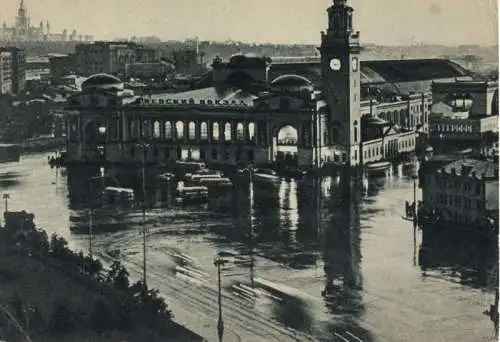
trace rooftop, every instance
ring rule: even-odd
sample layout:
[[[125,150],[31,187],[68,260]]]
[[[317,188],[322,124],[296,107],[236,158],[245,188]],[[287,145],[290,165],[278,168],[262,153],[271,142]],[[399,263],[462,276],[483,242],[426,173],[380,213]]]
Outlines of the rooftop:
[[[231,88],[221,89],[213,87],[201,89],[177,93],[172,93],[156,94],[142,97],[143,101],[150,102],[154,104],[167,105],[192,104],[204,104],[216,106],[231,106],[240,105],[251,106],[257,97],[254,95],[237,88]]]
[[[469,158],[465,158],[460,160],[456,160],[446,165],[440,170],[438,172],[449,174],[453,174],[457,176],[470,177],[474,177],[480,179],[491,179],[495,178],[498,179],[498,163],[492,161]]]

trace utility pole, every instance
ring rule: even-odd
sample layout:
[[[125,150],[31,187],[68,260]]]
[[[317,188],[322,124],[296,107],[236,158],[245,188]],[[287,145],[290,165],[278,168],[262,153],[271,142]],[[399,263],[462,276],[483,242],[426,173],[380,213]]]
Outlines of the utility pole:
[[[3,197],[5,204],[5,212],[8,212],[8,201],[10,198],[10,194],[8,193],[4,193],[2,197]]]
[[[142,190],[142,234],[143,242],[142,240],[143,254],[143,284],[144,288],[147,288],[147,268],[146,255],[147,251],[146,240],[146,190],[145,169],[145,165],[147,149],[150,145],[143,143],[139,144],[143,149],[142,160]]]
[[[214,261],[214,265],[217,267],[218,277],[218,309],[219,311],[218,322],[217,326],[219,342],[223,342],[224,325],[222,315],[222,304],[221,283],[221,266],[228,262],[227,261],[219,257]]]
[[[250,216],[249,220],[250,228],[250,278],[252,290],[254,287],[254,269],[255,265],[254,250],[254,236],[253,217],[252,213],[253,203],[253,171],[251,165],[248,169],[249,171],[250,185]]]

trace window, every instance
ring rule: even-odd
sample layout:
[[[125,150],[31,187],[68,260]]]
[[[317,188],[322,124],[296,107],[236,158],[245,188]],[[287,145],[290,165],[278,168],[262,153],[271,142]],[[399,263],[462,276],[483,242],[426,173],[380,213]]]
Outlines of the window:
[[[224,140],[227,141],[231,141],[232,137],[232,133],[231,130],[232,128],[230,123],[226,123],[224,127]]]
[[[217,160],[218,158],[218,156],[217,149],[212,149],[212,158],[213,160]]]
[[[184,123],[181,121],[177,121],[175,127],[176,133],[176,137],[178,140],[182,140],[184,137]]]
[[[169,159],[170,155],[170,149],[168,148],[166,148],[164,152],[164,157],[165,159]]]
[[[131,139],[137,138],[137,121],[134,119],[132,119],[129,123],[129,135]]]
[[[212,125],[212,138],[214,141],[218,141],[220,136],[219,129],[219,124],[216,122],[215,121]]]
[[[208,126],[206,122],[202,122],[200,126],[200,136],[201,140],[208,140]]]
[[[164,136],[166,140],[168,140],[172,139],[172,125],[170,121],[166,121],[164,125]]]
[[[357,161],[358,157],[358,152],[356,149],[354,152],[354,160]]]
[[[199,152],[200,154],[200,158],[201,160],[205,160],[205,151],[202,147],[202,150],[201,148]]]
[[[248,160],[249,162],[253,162],[254,160],[254,152],[253,150],[249,150],[248,153]]]
[[[256,134],[256,128],[255,123],[251,122],[248,125],[248,137],[249,141],[253,142],[257,141],[255,140]]]
[[[158,147],[156,145],[153,149],[153,155],[155,158],[158,157],[159,153]]]
[[[357,143],[358,141],[358,122],[356,121],[354,121],[354,142]]]
[[[146,119],[145,119],[142,124],[142,137],[146,139],[149,139],[151,136],[151,124],[150,120]]]
[[[135,148],[133,145],[130,149],[130,157],[133,158],[135,157]]]
[[[479,194],[477,195],[481,194],[481,184],[476,184],[476,194]]]
[[[238,123],[236,127],[236,139],[240,141],[243,140],[244,140],[244,128],[242,123]]]
[[[154,121],[153,128],[153,138],[155,139],[159,139],[161,135],[160,124],[160,122],[158,121]]]
[[[196,126],[194,122],[190,122],[188,126],[188,139],[191,140],[196,140]]]

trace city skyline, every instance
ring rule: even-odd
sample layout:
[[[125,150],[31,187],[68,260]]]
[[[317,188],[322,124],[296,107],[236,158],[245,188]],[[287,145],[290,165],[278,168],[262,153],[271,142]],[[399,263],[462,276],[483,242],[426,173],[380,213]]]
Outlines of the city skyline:
[[[302,0],[273,0],[272,4],[265,7],[258,7],[241,0],[226,0],[198,2],[194,0],[175,2],[171,0],[149,0],[139,3],[128,0],[88,1],[71,3],[61,0],[49,0],[42,2],[24,0],[33,24],[49,21],[54,32],[69,27],[75,27],[76,31],[94,35],[96,40],[110,40],[116,37],[147,36],[157,36],[163,40],[181,40],[197,36],[202,40],[224,41],[229,40],[260,43],[307,44],[319,44],[319,31],[325,30],[326,10],[332,0],[318,0],[313,4],[307,4]],[[494,45],[498,43],[498,18],[497,3],[493,0],[478,0],[473,2],[465,0],[445,0],[441,1],[423,0],[411,6],[405,1],[391,0],[380,0],[375,3],[358,0],[349,0],[356,12],[355,28],[361,31],[362,42],[384,45],[408,45],[415,43],[450,45],[476,44],[481,45]],[[8,25],[12,25],[19,6],[19,0],[7,0],[0,19]],[[265,21],[266,25],[255,25],[260,21]],[[213,18],[223,19],[214,22]]]

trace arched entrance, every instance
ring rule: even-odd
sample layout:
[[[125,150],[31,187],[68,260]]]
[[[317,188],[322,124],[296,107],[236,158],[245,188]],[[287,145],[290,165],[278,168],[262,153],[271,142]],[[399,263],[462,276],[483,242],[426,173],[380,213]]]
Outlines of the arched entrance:
[[[275,161],[278,167],[294,167],[298,166],[298,130],[290,125],[286,125],[278,129],[273,139],[275,155]]]
[[[86,154],[88,157],[100,159],[105,160],[106,158],[106,149],[105,151],[107,129],[105,124],[100,123],[96,121],[89,121],[85,127],[84,132],[85,144],[87,149]]]

